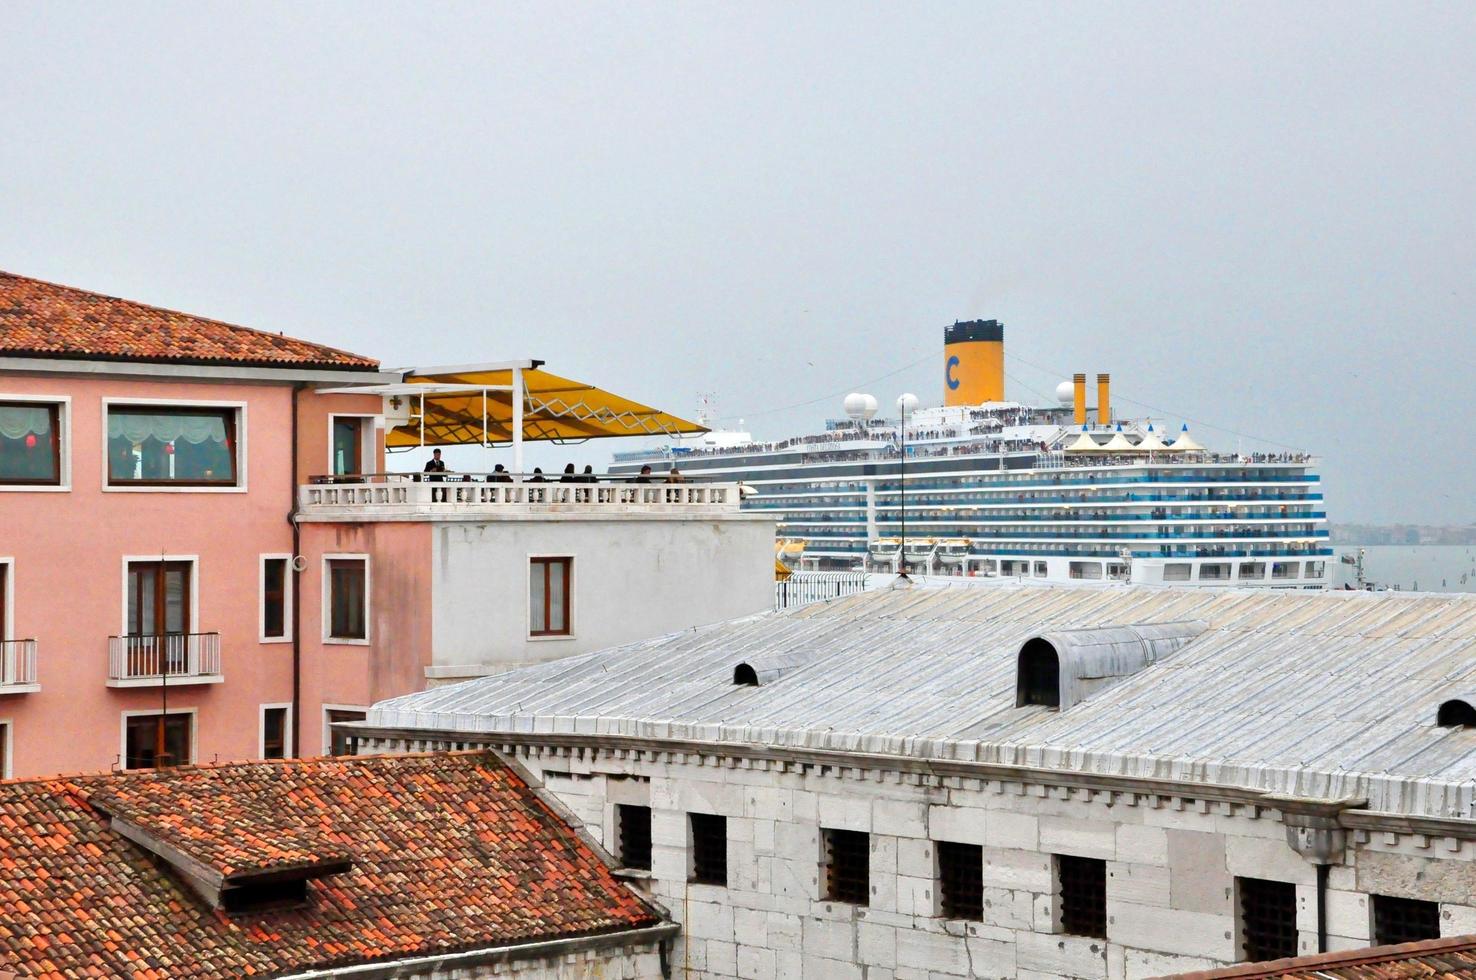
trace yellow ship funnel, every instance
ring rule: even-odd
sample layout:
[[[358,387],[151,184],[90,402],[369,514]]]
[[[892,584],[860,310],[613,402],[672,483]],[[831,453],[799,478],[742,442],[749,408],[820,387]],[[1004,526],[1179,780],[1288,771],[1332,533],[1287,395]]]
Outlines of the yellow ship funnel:
[[[1003,327],[999,320],[957,322],[945,329],[945,382],[944,405],[971,405],[1004,400],[1004,368]]]
[[[1099,424],[1107,425],[1111,422],[1110,399],[1110,375],[1105,373],[1099,373],[1097,377],[1098,391],[1098,402],[1097,407]]]
[[[1076,425],[1084,425],[1087,421],[1086,386],[1086,373],[1076,373],[1073,377],[1074,403],[1074,421]]]

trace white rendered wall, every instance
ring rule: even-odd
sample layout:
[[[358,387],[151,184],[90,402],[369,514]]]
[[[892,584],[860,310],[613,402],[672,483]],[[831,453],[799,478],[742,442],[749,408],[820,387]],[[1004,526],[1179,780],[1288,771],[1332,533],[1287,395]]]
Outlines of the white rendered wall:
[[[438,521],[432,528],[433,657],[427,675],[433,683],[497,672],[516,666],[546,661],[772,609],[774,598],[774,522],[744,514],[725,518],[489,521],[484,523]],[[529,556],[572,556],[572,637],[528,637]]]

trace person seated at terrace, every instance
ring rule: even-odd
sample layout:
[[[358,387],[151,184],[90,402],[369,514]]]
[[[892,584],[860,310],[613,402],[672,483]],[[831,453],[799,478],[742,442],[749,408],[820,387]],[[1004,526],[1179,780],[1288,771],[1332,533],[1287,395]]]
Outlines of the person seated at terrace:
[[[509,483],[513,482],[513,478],[505,469],[501,463],[495,465],[494,469],[489,479],[489,482],[505,483]]]
[[[531,478],[526,482],[535,483],[543,483],[547,481],[540,467],[535,467]]]
[[[654,478],[650,465],[643,465],[634,481],[635,483],[644,484],[648,484],[654,482]]]
[[[564,469],[563,473],[559,479],[559,483],[572,483],[577,482],[574,464],[569,462]]]
[[[669,472],[666,479],[666,483],[671,484],[675,484],[684,482],[684,477],[674,465]]]

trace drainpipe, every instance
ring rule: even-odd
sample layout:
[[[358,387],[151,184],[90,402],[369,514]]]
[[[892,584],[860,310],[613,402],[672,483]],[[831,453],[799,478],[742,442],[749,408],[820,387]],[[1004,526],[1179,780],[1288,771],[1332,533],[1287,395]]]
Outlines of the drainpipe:
[[[292,389],[292,413],[290,431],[291,457],[291,506],[288,517],[292,532],[292,556],[288,564],[288,572],[292,577],[292,690],[290,714],[290,744],[286,753],[288,758],[300,758],[301,643],[300,616],[301,606],[299,572],[295,566],[300,555],[299,498],[299,422],[298,418],[299,396],[305,385],[297,382]]]
[[[1330,864],[1317,864],[1315,868],[1316,873],[1318,953],[1327,953],[1326,895],[1327,897]]]

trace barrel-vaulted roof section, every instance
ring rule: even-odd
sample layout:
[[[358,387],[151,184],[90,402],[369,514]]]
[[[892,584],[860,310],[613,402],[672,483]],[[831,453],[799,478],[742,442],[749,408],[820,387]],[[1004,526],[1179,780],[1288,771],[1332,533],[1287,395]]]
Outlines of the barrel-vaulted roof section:
[[[371,727],[482,732],[579,732],[878,753],[1189,780],[1330,798],[1367,797],[1373,810],[1467,817],[1476,803],[1476,731],[1436,725],[1439,705],[1476,687],[1476,595],[1189,589],[1138,587],[1083,588],[1000,585],[875,592],[702,628],[384,701],[370,711]],[[1061,710],[1037,705],[1016,706],[1016,669],[1020,647],[1030,638],[1066,629],[1200,622],[1205,629],[1168,655]],[[733,683],[736,666],[796,650],[805,652],[777,676],[756,686]]]
[[[374,359],[276,333],[266,332],[0,271],[0,356],[11,356],[166,363],[365,371],[379,368]]]
[[[524,397],[521,438],[530,441],[570,441],[619,436],[674,436],[708,431],[703,426],[595,386],[555,375],[537,367],[521,368]],[[420,399],[425,399],[423,436],[419,417],[389,429],[385,435],[388,448],[477,444],[502,443],[514,439],[514,369],[500,369],[406,374],[405,386],[426,385],[428,390],[449,387],[462,390],[440,391],[424,395],[404,395],[412,400],[411,410],[418,415]]]

